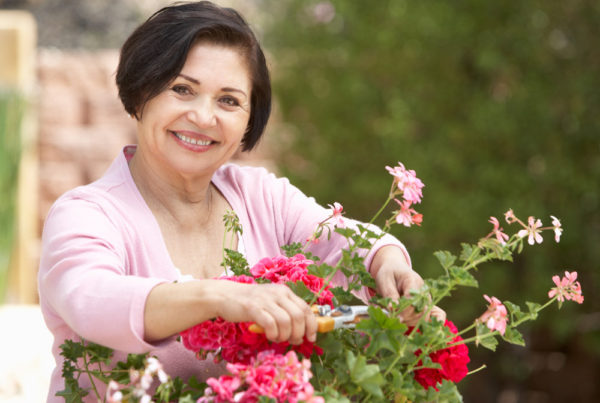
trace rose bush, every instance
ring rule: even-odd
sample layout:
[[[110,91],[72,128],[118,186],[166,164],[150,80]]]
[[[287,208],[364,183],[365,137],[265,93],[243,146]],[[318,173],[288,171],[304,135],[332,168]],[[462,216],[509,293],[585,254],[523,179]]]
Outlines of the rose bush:
[[[375,296],[369,301],[368,316],[357,323],[355,329],[339,329],[319,335],[315,344],[306,340],[299,346],[268,341],[264,335],[250,330],[251,323],[230,323],[218,317],[181,332],[181,342],[201,359],[226,360],[229,374],[200,383],[183,384],[181,380],[169,378],[151,357],[131,354],[126,362],[119,362],[114,368],[100,371],[89,364],[108,363],[111,353],[109,349],[83,341],[67,341],[63,344],[65,389],[59,393],[69,401],[81,401],[81,396],[89,392],[80,388],[76,379],[84,373],[109,384],[106,396],[97,396],[100,401],[213,402],[236,401],[248,402],[269,401],[285,402],[414,401],[462,401],[456,384],[470,373],[467,343],[495,350],[499,338],[510,343],[524,345],[524,340],[517,328],[522,323],[536,319],[540,311],[557,301],[559,309],[566,299],[582,304],[584,298],[576,272],[566,271],[564,277],[554,276],[545,304],[526,302],[525,309],[512,302],[483,294],[488,306],[470,325],[460,331],[449,319],[442,323],[430,312],[458,286],[478,287],[478,282],[471,273],[482,264],[493,259],[511,260],[513,254],[522,251],[525,240],[531,245],[543,242],[542,231],[552,231],[558,243],[563,230],[559,220],[551,215],[552,225],[544,228],[541,219],[529,216],[526,224],[510,210],[504,214],[507,225],[517,224],[518,230],[511,235],[507,234],[496,217],[490,217],[491,231],[474,244],[463,243],[458,256],[443,250],[434,253],[444,270],[438,278],[426,279],[424,287],[396,301]],[[393,201],[399,206],[384,223],[383,232],[373,231],[369,224],[347,229],[342,216],[343,208],[338,202],[331,205],[331,216],[319,224],[306,243],[319,242],[323,236],[335,231],[348,239],[348,247],[335,267],[319,263],[318,258],[305,255],[305,244],[282,245],[285,256],[265,257],[250,269],[242,254],[225,249],[225,265],[235,275],[223,277],[223,281],[284,283],[308,303],[332,306],[362,304],[351,292],[362,287],[375,288],[374,282],[357,252],[367,249],[395,223],[408,227],[422,224],[423,217],[413,206],[421,202],[423,185],[414,172],[400,163],[395,167],[385,167],[394,178],[388,197],[371,222],[375,221]],[[411,306],[422,315],[412,328],[401,321],[401,312]],[[347,288],[333,287],[329,281],[340,271],[349,278]],[[242,232],[234,214],[227,214],[224,221],[228,230]],[[151,377],[158,377],[160,384],[151,397],[149,387]]]

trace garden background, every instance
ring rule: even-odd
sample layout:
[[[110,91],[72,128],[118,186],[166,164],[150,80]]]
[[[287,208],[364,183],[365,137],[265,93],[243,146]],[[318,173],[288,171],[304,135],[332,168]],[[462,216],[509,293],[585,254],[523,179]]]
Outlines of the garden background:
[[[560,311],[550,307],[534,324],[523,327],[527,347],[500,344],[497,353],[471,347],[472,370],[485,363],[488,367],[459,384],[466,402],[600,402],[600,109],[600,2],[589,0],[492,2],[483,0],[432,1],[388,0],[367,1],[252,0],[216,2],[240,9],[260,35],[270,59],[276,101],[274,117],[260,151],[244,162],[268,165],[323,204],[341,202],[348,216],[370,219],[389,190],[391,179],[383,167],[400,161],[416,172],[426,185],[419,211],[425,215],[422,228],[398,228],[395,233],[409,248],[415,269],[425,276],[437,276],[442,270],[431,253],[442,248],[457,252],[461,242],[473,242],[490,231],[489,216],[501,217],[511,207],[519,217],[533,215],[550,225],[550,213],[560,218],[566,231],[557,245],[548,234],[542,246],[528,247],[511,263],[487,264],[476,275],[481,288],[460,290],[441,305],[461,328],[485,310],[484,293],[521,304],[526,300],[542,301],[553,284],[550,277],[565,270],[578,270],[585,297],[584,305],[565,304]],[[41,101],[54,76],[74,86],[92,79],[73,70],[83,62],[75,56],[99,57],[110,80],[117,49],[133,27],[166,1],[156,0],[109,2],[88,0],[0,0],[1,9],[29,9],[38,25],[38,79],[47,85],[28,97],[29,107],[51,123],[39,123],[40,192],[51,199],[73,185],[95,179],[109,164],[122,141],[132,140],[131,123],[120,109],[113,88],[102,92],[107,104],[98,102],[98,87],[54,96],[54,101]],[[0,239],[5,257],[13,249],[7,236],[14,227],[8,207],[17,182],[14,141],[3,131],[1,230],[6,239]],[[67,132],[55,113],[74,116],[75,110],[83,123]],[[65,167],[66,154],[51,152],[67,144],[84,152]],[[42,219],[51,200],[41,200],[35,215]],[[0,264],[0,286],[10,275],[7,262]],[[53,127],[64,129],[52,140],[43,131]],[[113,146],[96,160],[101,143]],[[45,104],[54,104],[54,112],[40,111]],[[119,132],[108,142],[102,134]],[[40,66],[63,66],[56,70],[43,70]]]

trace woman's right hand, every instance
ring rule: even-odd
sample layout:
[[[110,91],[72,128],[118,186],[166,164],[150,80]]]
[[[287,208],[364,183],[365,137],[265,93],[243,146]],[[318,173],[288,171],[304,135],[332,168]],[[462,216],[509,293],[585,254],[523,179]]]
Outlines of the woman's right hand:
[[[274,342],[282,342],[287,341],[293,344],[302,344],[304,336],[313,343],[316,339],[317,325],[316,317],[307,303],[293,293],[288,286],[277,284],[243,284],[223,280],[219,291],[224,297],[224,301],[217,308],[217,315],[231,322],[254,322],[263,328],[268,339]]]

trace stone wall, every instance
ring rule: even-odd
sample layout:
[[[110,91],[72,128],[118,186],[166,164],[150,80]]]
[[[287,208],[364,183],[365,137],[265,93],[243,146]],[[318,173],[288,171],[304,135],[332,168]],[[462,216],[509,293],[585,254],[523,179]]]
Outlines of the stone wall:
[[[67,52],[54,49],[40,49],[38,59],[38,74],[39,92],[38,96],[39,134],[39,170],[40,204],[39,212],[40,228],[51,204],[64,192],[77,186],[88,183],[100,177],[115,157],[123,145],[135,142],[135,123],[124,111],[118,100],[114,76],[118,60],[118,52],[114,50],[92,52],[76,51]]]

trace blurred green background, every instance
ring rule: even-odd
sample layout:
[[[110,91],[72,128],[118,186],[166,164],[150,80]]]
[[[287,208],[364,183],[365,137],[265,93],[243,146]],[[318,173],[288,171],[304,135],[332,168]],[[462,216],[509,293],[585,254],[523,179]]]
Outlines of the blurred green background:
[[[217,4],[237,6],[257,29],[269,56],[276,100],[275,115],[267,139],[281,173],[322,204],[341,202],[348,216],[367,219],[375,213],[389,189],[391,178],[383,167],[401,161],[426,183],[423,202],[417,209],[425,215],[422,228],[397,228],[395,234],[409,247],[415,268],[426,277],[442,273],[432,253],[443,248],[458,253],[460,242],[475,242],[490,231],[489,216],[500,217],[511,207],[521,219],[533,214],[549,226],[551,214],[561,218],[565,231],[559,245],[548,232],[542,245],[526,248],[513,264],[487,264],[476,274],[481,288],[460,290],[442,305],[459,328],[468,324],[486,309],[483,293],[521,304],[527,300],[543,301],[552,285],[551,276],[567,270],[577,270],[586,300],[583,305],[566,303],[560,311],[551,306],[536,323],[523,327],[527,348],[501,344],[497,353],[471,347],[472,370],[486,363],[486,369],[464,380],[459,386],[466,402],[531,403],[600,401],[600,130],[600,3],[596,0],[535,1],[432,0],[271,0],[221,1]],[[38,19],[40,46],[78,48],[119,47],[134,26],[167,0],[108,2],[100,0],[4,0],[0,8],[29,8]],[[1,162],[8,164],[14,154],[4,142]],[[13,224],[0,222],[3,232]]]
[[[15,217],[15,204],[17,188],[18,168],[19,164],[21,143],[20,132],[21,123],[24,110],[24,102],[23,97],[13,90],[0,88],[0,193],[2,200],[0,206],[0,301],[3,301],[8,277],[8,269],[14,241],[16,228]]]
[[[406,1],[402,0],[356,1],[290,1],[267,1],[271,17],[265,26],[264,41],[273,56],[274,84],[286,150],[278,152],[281,169],[295,184],[324,204],[339,201],[349,216],[370,219],[386,196],[391,179],[383,167],[400,161],[415,171],[425,184],[423,204],[417,209],[425,215],[422,228],[399,228],[395,233],[410,249],[415,269],[427,276],[438,276],[442,270],[431,253],[442,248],[458,253],[460,242],[474,242],[492,229],[487,220],[492,214],[504,222],[503,213],[511,208],[523,219],[532,214],[550,226],[550,214],[561,218],[565,231],[558,245],[549,232],[542,246],[529,247],[511,264],[489,264],[478,271],[479,289],[460,290],[442,306],[458,325],[467,325],[486,309],[482,293],[521,304],[528,300],[543,302],[553,284],[550,277],[567,269],[578,271],[585,297],[584,305],[565,304],[561,311],[550,307],[535,324],[523,327],[527,348],[504,345],[494,354],[472,347],[472,370],[485,362],[487,369],[468,378],[460,386],[467,402],[600,402],[600,301],[597,295],[600,280],[600,1]]]

